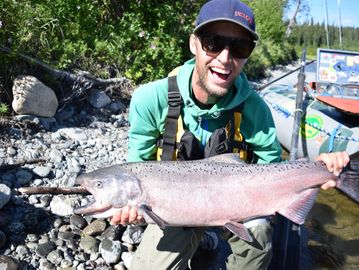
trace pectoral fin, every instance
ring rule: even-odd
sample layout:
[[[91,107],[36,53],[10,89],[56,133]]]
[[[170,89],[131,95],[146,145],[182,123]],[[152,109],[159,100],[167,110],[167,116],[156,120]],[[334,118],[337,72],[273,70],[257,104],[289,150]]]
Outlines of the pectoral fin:
[[[145,205],[141,205],[139,208],[147,214],[153,221],[155,223],[162,229],[167,226],[168,226],[168,223],[161,218],[153,212],[151,208],[149,206]]]
[[[229,221],[225,223],[224,226],[225,227],[240,238],[248,242],[252,242],[253,240],[248,230],[243,224],[237,222],[231,221]]]

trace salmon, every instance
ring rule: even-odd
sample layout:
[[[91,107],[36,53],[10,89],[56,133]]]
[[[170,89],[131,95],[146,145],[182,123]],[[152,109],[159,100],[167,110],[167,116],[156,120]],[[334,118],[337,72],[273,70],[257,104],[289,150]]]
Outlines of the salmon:
[[[338,177],[328,171],[323,163],[304,160],[299,161],[265,164],[246,164],[241,161],[236,154],[226,154],[203,160],[189,161],[151,161],[119,164],[80,175],[75,182],[88,190],[94,196],[94,201],[84,206],[74,209],[75,214],[89,215],[99,218],[106,218],[112,216],[114,212],[126,205],[137,206],[147,223],[155,223],[162,228],[167,226],[198,227],[224,226],[238,236],[247,241],[252,240],[247,229],[241,222],[278,213],[284,216],[296,224],[303,224],[307,215],[312,208],[321,185],[331,179],[336,180],[336,187],[358,203],[359,201],[359,152],[351,156],[351,161]]]

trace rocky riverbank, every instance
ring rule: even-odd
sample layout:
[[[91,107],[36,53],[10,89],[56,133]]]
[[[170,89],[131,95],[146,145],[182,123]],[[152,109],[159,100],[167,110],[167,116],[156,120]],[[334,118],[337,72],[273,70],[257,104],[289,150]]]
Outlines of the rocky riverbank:
[[[18,116],[1,129],[0,150],[0,165],[11,164],[28,160],[45,160],[45,162],[26,165],[13,169],[0,171],[0,269],[126,269],[136,245],[140,240],[141,227],[136,228],[117,226],[111,226],[107,220],[95,220],[72,215],[72,207],[85,203],[86,195],[22,195],[15,192],[17,188],[25,186],[72,186],[77,174],[113,164],[124,162],[126,157],[128,126],[128,113],[126,105],[119,100],[115,100],[105,108],[97,109],[84,102],[69,106],[51,118],[44,118],[24,116]]]
[[[76,177],[81,173],[110,165],[125,162],[126,156],[129,123],[127,106],[119,100],[114,100],[103,108],[83,101],[67,106],[53,117],[42,118],[24,115],[3,122],[0,118],[0,269],[78,269],[127,269],[136,246],[141,240],[143,227],[133,227],[111,226],[107,220],[98,220],[72,215],[73,207],[84,204],[89,199],[84,195],[60,195],[42,194],[24,195],[16,193],[16,189],[25,186],[36,186],[65,187],[72,186]],[[278,76],[295,68],[297,66],[289,66],[272,72],[271,76],[260,83],[265,83]],[[28,164],[11,169],[1,169],[3,165],[38,159],[40,163]]]

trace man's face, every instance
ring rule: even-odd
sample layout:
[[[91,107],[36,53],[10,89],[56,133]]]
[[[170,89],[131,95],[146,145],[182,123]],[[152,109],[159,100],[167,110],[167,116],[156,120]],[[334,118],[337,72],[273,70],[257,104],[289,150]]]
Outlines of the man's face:
[[[247,60],[247,58],[240,58],[236,56],[240,50],[236,52],[229,44],[219,51],[220,52],[213,53],[203,50],[201,36],[197,37],[193,33],[190,38],[190,47],[191,51],[195,56],[196,64],[193,76],[193,87],[200,87],[203,91],[207,92],[209,96],[217,98],[224,96],[233,84],[234,80],[241,71]],[[212,23],[205,27],[205,29],[201,30],[201,34],[215,36],[244,39],[251,44],[252,38],[250,34],[243,28],[233,23],[224,21]],[[205,43],[204,39],[202,39],[203,42]]]

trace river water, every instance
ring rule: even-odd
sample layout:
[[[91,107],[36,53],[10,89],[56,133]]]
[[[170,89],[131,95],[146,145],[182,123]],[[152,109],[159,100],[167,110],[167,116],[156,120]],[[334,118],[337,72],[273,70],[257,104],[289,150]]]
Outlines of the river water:
[[[301,245],[299,270],[359,270],[359,204],[354,201],[336,189],[330,189],[328,190],[320,190],[314,205],[307,217],[305,223],[301,228]],[[283,151],[282,159],[288,160],[288,153]]]
[[[306,245],[302,253],[303,259],[309,267],[305,269],[359,269],[359,205],[335,189],[330,189],[319,193],[317,200],[306,220],[303,234],[306,238]]]

